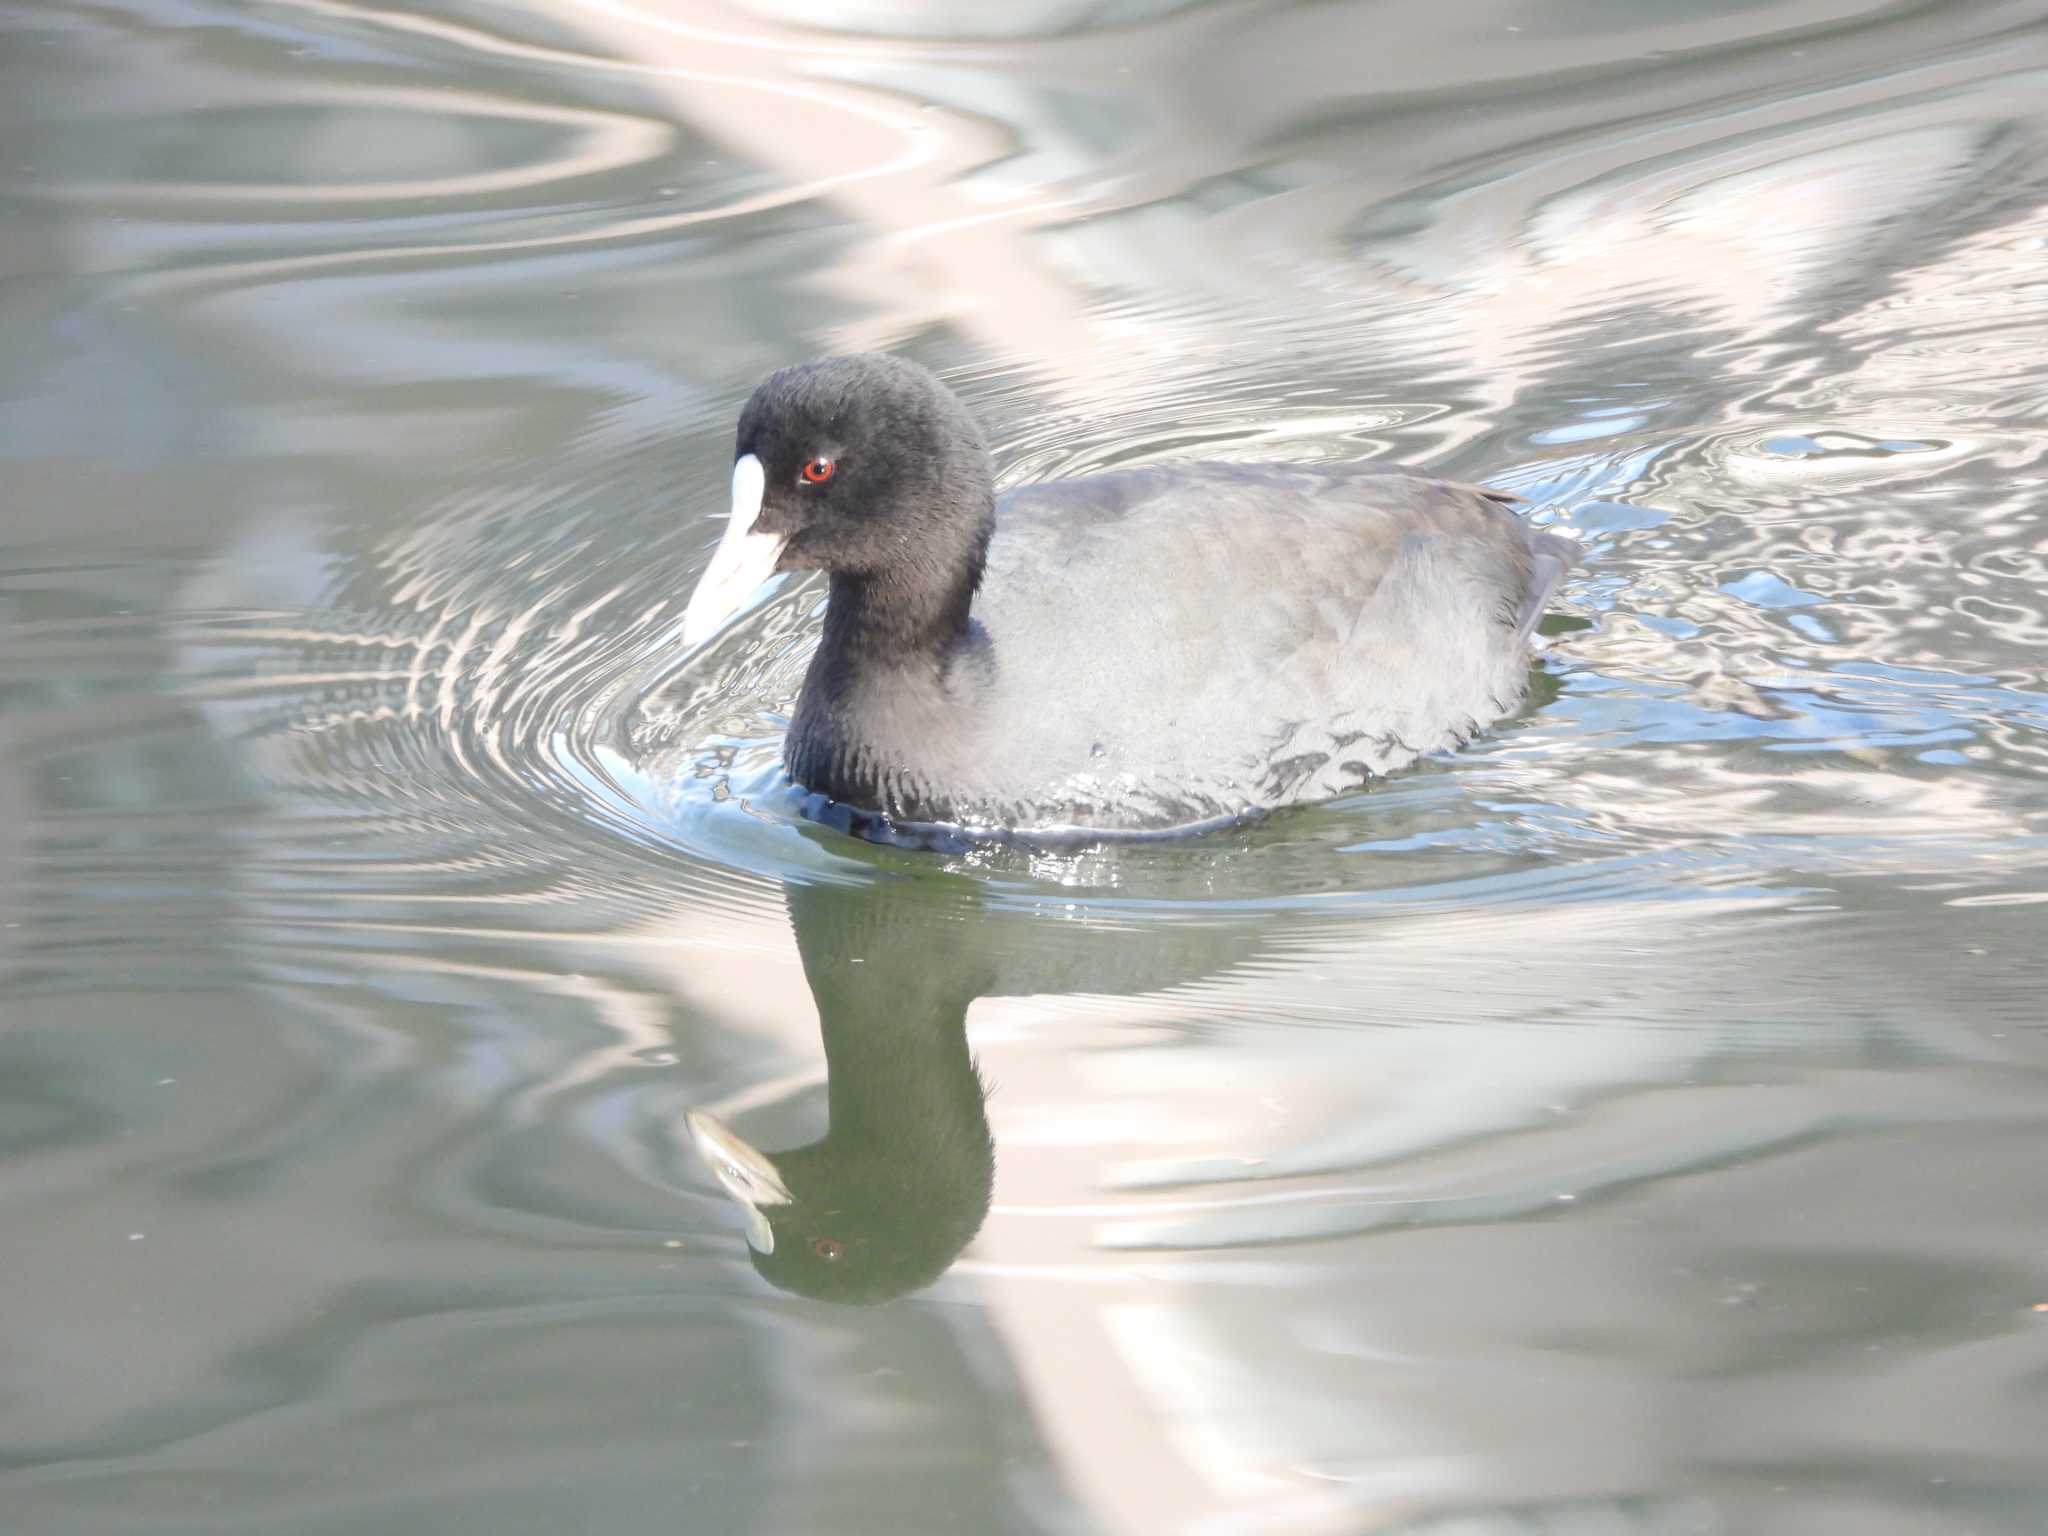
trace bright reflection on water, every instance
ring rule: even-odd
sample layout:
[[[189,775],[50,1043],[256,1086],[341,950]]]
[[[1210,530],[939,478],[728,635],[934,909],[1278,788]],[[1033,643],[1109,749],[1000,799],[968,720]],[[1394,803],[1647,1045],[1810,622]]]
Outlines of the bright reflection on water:
[[[2048,1525],[2048,127],[2048,9],[2038,0],[1556,0],[883,4],[879,0],[111,1],[8,10],[0,59],[0,627],[0,1496],[9,1532],[1227,1531],[1481,1533],[2033,1533]],[[796,822],[775,781],[776,742],[815,632],[818,588],[786,584],[700,657],[679,655],[682,601],[719,528],[736,405],[761,373],[820,350],[895,346],[945,371],[987,422],[1008,482],[1144,461],[1392,456],[1516,490],[1587,545],[1528,711],[1469,750],[1332,805],[1184,845],[950,858],[873,849]],[[682,1130],[695,1107],[778,1155],[797,1197],[762,1260]]]

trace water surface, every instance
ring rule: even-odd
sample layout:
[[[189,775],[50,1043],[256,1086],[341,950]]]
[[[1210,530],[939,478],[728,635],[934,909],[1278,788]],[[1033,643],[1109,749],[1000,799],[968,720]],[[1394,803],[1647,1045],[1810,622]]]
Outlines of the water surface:
[[[2048,1519],[2048,9],[2036,0],[1066,4],[111,0],[0,11],[0,1495],[10,1533],[724,1531],[2035,1533]],[[1390,456],[1513,490],[1585,546],[1525,712],[1467,750],[1330,804],[1185,844],[943,856],[872,848],[795,819],[774,768],[821,595],[788,581],[699,654],[679,646],[682,603],[721,526],[734,414],[762,373],[821,350],[893,346],[944,372],[986,422],[1005,484],[1138,462]],[[823,1190],[758,1267],[681,1117],[709,1108]]]

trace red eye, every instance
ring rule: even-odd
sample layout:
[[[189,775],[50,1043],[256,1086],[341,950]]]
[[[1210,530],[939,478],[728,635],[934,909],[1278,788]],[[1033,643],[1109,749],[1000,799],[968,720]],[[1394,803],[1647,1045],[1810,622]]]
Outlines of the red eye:
[[[835,1261],[843,1255],[843,1248],[840,1242],[830,1237],[821,1236],[812,1239],[810,1247],[815,1256],[822,1260],[829,1262]]]
[[[804,480],[812,484],[822,484],[832,479],[836,466],[834,460],[821,457],[806,462],[802,467],[801,473]]]

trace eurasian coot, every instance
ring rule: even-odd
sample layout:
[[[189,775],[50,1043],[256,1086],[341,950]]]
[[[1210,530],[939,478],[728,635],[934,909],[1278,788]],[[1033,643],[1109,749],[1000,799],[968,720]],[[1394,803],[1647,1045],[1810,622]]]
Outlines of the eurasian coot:
[[[1516,707],[1527,683],[1529,637],[1576,547],[1518,518],[1502,495],[1374,461],[1300,466],[1193,463],[1019,486],[998,499],[985,440],[962,403],[924,368],[884,354],[834,357],[772,374],[752,395],[738,422],[730,523],[685,612],[686,644],[709,637],[772,572],[821,569],[830,575],[824,624],[785,745],[785,766],[798,786],[892,827],[903,823],[1043,836],[1190,830],[1337,793],[1466,739]]]

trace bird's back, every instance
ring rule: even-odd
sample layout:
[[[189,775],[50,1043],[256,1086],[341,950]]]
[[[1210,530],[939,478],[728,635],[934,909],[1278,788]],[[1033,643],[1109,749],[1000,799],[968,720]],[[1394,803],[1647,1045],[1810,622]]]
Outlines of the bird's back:
[[[975,747],[975,788],[987,814],[945,818],[1023,824],[1174,827],[1325,796],[1464,738],[1516,707],[1526,681],[1525,638],[1571,558],[1572,545],[1539,532],[1485,492],[1368,461],[1327,467],[1198,465],[1124,472],[1018,488],[1003,498],[974,615],[987,633],[993,664],[981,682]]]

